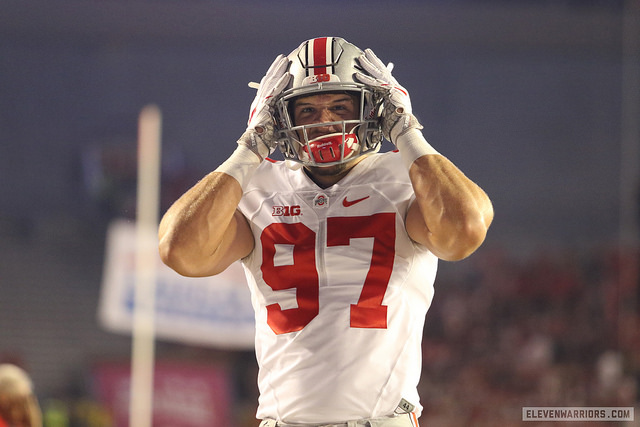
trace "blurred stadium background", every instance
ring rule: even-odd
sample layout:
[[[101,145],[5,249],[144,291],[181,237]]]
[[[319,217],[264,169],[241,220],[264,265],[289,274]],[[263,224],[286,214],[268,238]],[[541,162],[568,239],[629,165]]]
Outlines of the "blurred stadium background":
[[[105,274],[108,226],[116,221],[130,225],[135,216],[137,116],[146,103],[157,103],[163,114],[162,210],[231,153],[243,129],[254,93],[246,83],[259,80],[276,54],[291,52],[303,39],[336,34],[395,63],[394,75],[408,89],[429,141],[490,193],[497,214],[485,245],[472,258],[453,264],[442,263],[436,283],[436,297],[426,322],[421,389],[425,426],[520,426],[523,406],[638,406],[640,373],[639,258],[638,250],[640,137],[640,1],[634,0],[398,0],[390,1],[184,0],[0,0],[0,361],[21,364],[33,377],[48,426],[120,426],[126,409],[131,334],[106,328],[98,313]],[[254,426],[256,368],[252,350],[231,337],[199,341],[186,326],[156,341],[155,426]]]

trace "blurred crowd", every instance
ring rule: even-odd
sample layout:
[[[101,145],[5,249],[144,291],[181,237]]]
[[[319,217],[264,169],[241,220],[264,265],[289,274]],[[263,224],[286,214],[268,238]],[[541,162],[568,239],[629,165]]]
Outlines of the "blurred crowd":
[[[428,426],[501,426],[522,425],[522,407],[632,407],[638,405],[638,383],[640,379],[640,318],[638,310],[639,292],[638,268],[640,255],[636,250],[600,247],[596,249],[572,250],[545,250],[519,259],[503,250],[483,250],[458,265],[443,265],[436,286],[436,295],[425,326],[423,373],[420,389],[425,410],[421,421]]]

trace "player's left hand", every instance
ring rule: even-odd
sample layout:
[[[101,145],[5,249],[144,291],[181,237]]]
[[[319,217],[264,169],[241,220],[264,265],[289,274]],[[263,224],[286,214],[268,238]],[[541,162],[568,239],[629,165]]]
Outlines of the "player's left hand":
[[[385,102],[383,113],[382,127],[383,135],[392,142],[395,143],[397,136],[412,128],[422,128],[417,120],[412,114],[412,109],[410,97],[408,91],[398,83],[391,73],[392,67],[391,63],[387,66],[377,57],[371,49],[366,49],[363,54],[359,59],[359,63],[366,73],[360,72],[356,73],[356,78],[363,83],[379,90],[382,91]]]

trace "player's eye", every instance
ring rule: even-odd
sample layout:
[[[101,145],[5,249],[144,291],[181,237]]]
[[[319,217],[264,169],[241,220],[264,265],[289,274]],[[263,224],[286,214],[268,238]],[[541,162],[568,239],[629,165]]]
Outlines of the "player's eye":
[[[298,115],[305,114],[310,114],[314,112],[314,109],[311,107],[303,107],[296,111]]]

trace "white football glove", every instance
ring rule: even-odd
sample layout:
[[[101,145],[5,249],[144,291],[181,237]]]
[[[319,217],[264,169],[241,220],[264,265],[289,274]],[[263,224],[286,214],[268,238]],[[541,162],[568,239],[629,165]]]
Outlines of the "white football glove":
[[[367,74],[360,72],[356,73],[356,78],[361,82],[367,85],[382,91],[385,102],[385,106],[382,113],[382,129],[384,137],[395,144],[398,136],[399,136],[414,128],[421,129],[423,128],[412,113],[412,108],[409,94],[407,90],[398,83],[391,73],[392,63],[387,66],[375,55],[371,49],[365,49],[364,54],[359,59],[359,63]]]
[[[287,71],[289,62],[286,56],[280,54],[274,61],[261,81],[258,87],[257,93],[251,105],[249,118],[247,124],[247,129],[239,139],[238,144],[243,145],[249,148],[263,160],[276,149],[273,118],[271,112],[271,108],[276,96],[280,94],[287,85],[291,76]]]

